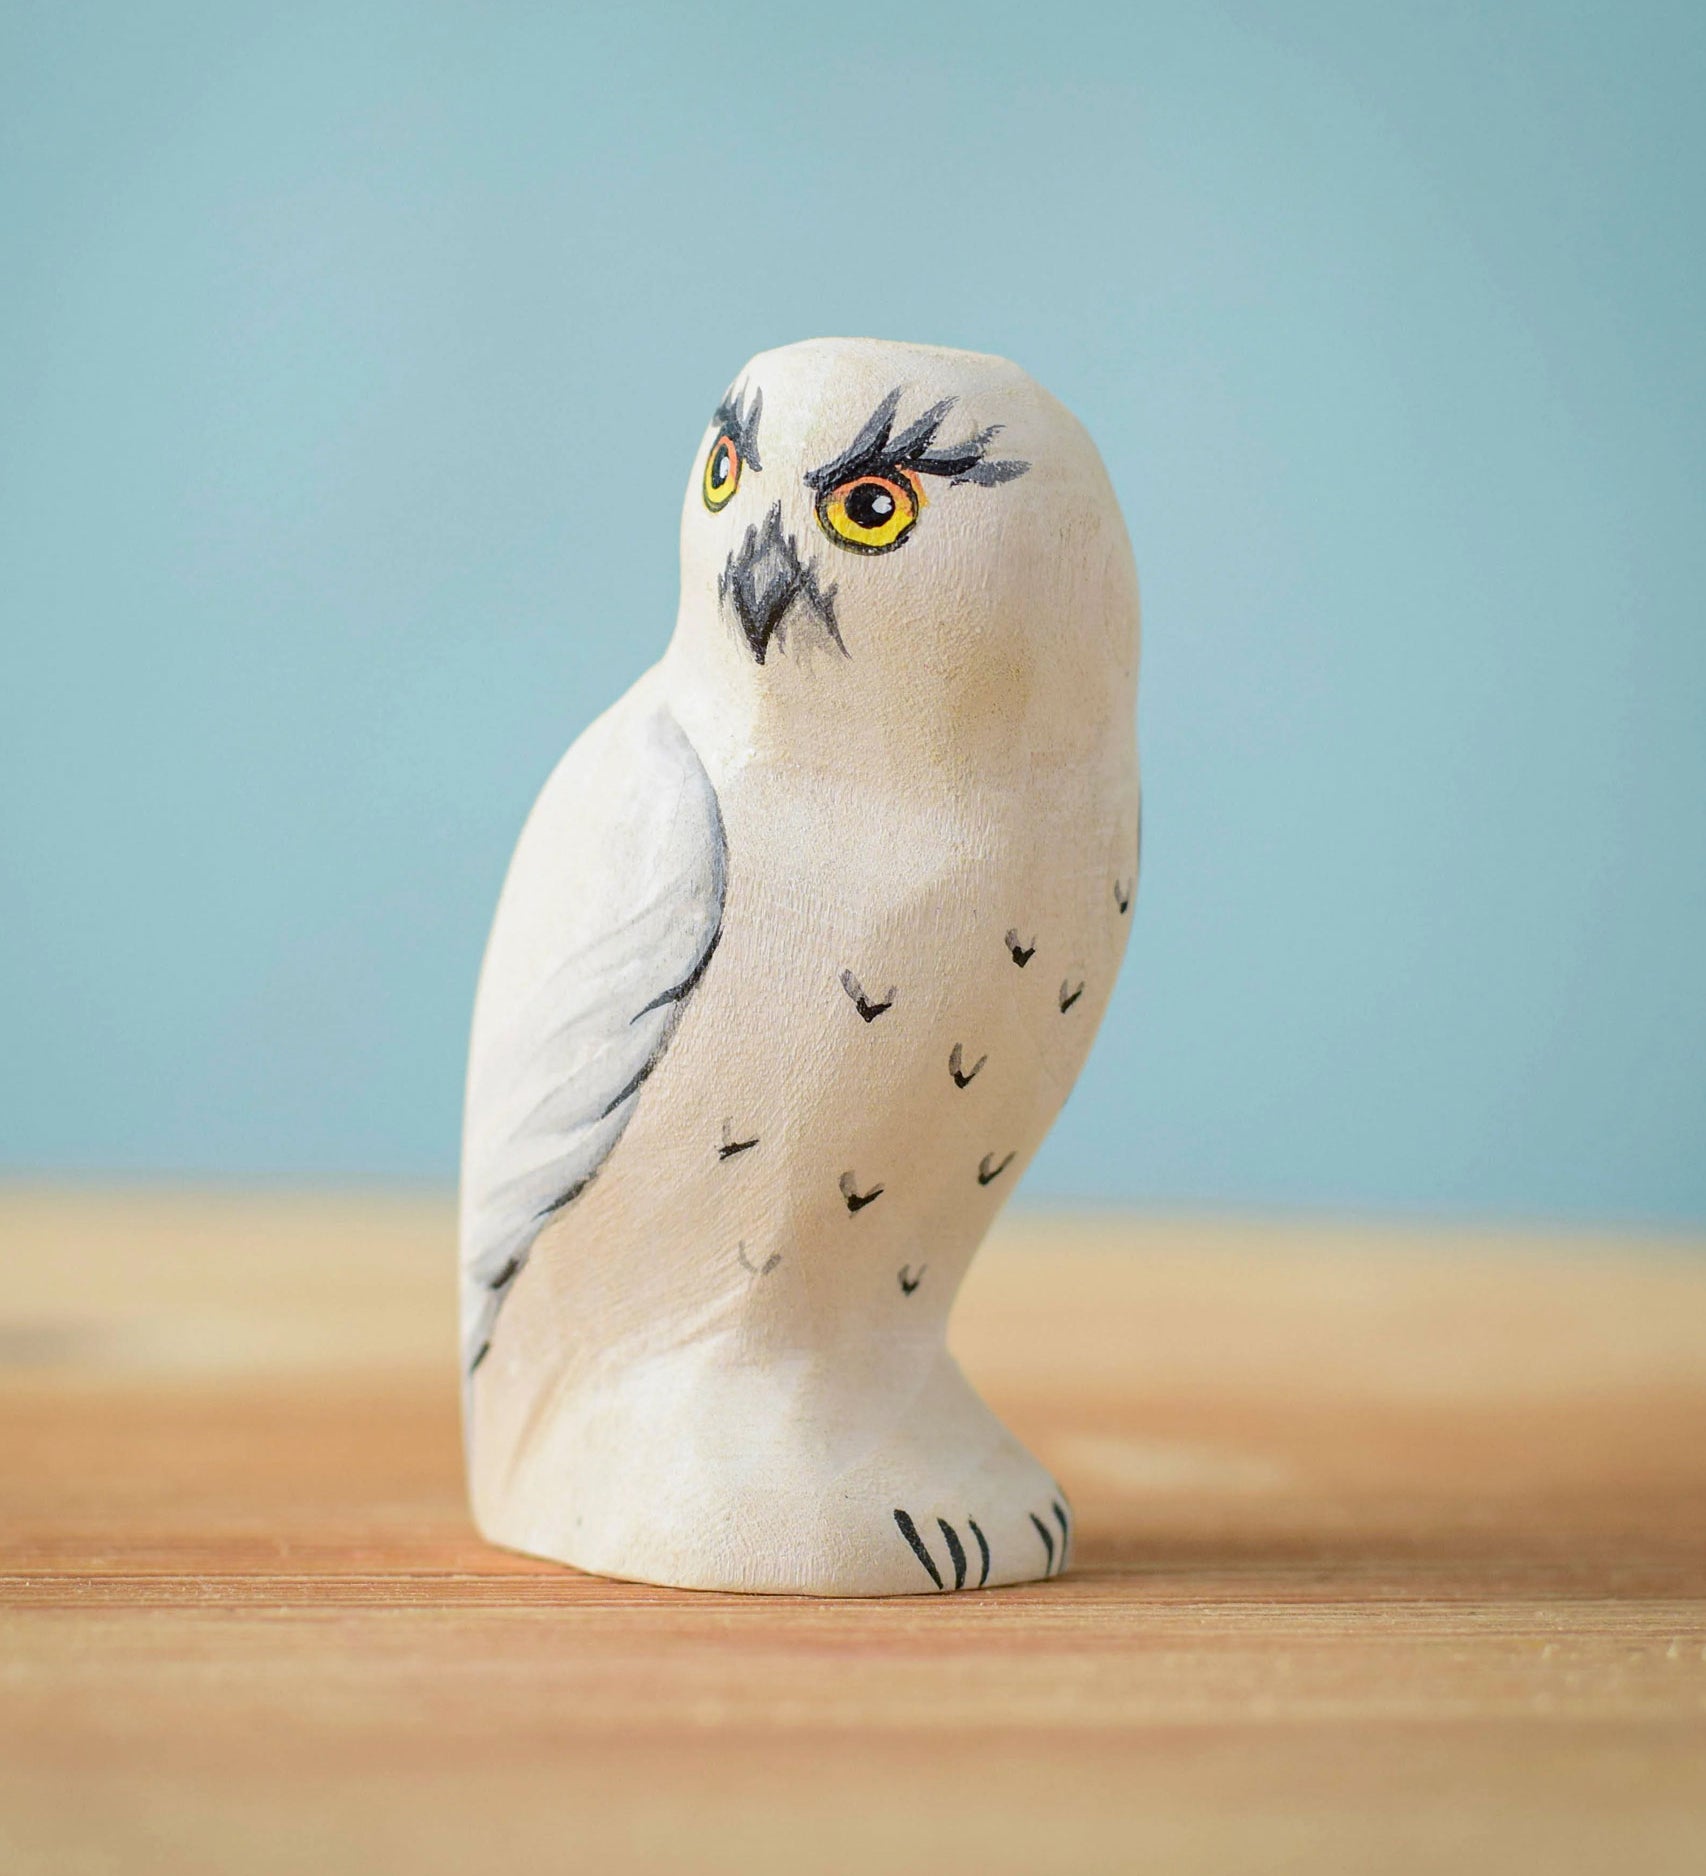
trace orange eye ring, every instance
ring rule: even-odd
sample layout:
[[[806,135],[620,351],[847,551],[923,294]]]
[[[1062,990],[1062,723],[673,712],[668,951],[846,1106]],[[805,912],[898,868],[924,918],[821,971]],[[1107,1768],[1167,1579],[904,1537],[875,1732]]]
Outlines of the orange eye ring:
[[[718,435],[706,458],[702,487],[703,498],[706,508],[714,513],[726,506],[738,487],[742,465],[739,451],[731,437],[725,432]]]
[[[891,476],[868,473],[854,477],[819,496],[816,513],[822,530],[838,545],[851,551],[872,554],[887,552],[900,545],[916,523],[922,499],[911,476]]]

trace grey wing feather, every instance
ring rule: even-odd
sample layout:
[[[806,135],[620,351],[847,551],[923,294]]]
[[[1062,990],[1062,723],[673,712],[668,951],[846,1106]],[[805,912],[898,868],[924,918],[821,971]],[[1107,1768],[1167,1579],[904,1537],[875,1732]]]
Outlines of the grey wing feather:
[[[462,1337],[464,1370],[470,1374],[487,1352],[502,1304],[545,1224],[575,1200],[597,1173],[627,1125],[720,936],[725,874],[724,838],[714,789],[687,737],[664,709],[623,702],[576,743],[547,785],[522,836],[500,904],[482,975],[470,1059],[463,1156],[462,1227]]]

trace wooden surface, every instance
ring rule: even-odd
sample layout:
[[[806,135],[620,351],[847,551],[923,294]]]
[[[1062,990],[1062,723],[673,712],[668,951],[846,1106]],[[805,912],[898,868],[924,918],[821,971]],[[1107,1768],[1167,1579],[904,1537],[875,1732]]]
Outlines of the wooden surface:
[[[1079,1565],[1061,1581],[988,1594],[851,1605],[691,1595],[602,1582],[483,1548],[463,1517],[455,1398],[450,1208],[439,1202],[12,1194],[0,1199],[0,1871],[21,1872],[666,1871],[1406,1871],[1687,1872],[1706,1870],[1706,1248],[1322,1229],[1017,1221],[982,1259],[964,1298],[955,1339],[968,1370],[1070,1488],[1079,1510]]]

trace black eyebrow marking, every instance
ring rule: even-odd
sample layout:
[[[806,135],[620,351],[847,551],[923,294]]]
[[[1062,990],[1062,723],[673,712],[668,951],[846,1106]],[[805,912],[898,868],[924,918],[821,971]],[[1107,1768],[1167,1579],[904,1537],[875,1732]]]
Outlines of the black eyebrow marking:
[[[713,416],[712,423],[717,434],[727,434],[734,443],[743,463],[761,473],[763,465],[758,452],[758,430],[762,409],[762,390],[754,386],[750,409],[745,408],[745,387],[736,387],[725,395]]]
[[[988,460],[985,451],[1004,426],[991,424],[957,446],[937,447],[935,440],[942,424],[957,402],[953,397],[939,401],[895,436],[893,429],[901,395],[899,386],[886,395],[849,446],[838,457],[805,475],[806,484],[819,493],[861,476],[905,471],[949,478],[950,486],[966,483],[992,487],[1024,475],[1032,465],[1020,459]]]

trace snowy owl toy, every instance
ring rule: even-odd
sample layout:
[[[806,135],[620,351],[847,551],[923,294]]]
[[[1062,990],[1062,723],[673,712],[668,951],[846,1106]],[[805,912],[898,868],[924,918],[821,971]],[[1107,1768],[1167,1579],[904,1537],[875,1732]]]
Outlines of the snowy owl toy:
[[[710,420],[682,509],[679,619],[665,655],[568,750],[528,818],[503,889],[478,988],[467,1089],[461,1228],[466,1440],[475,1518],[491,1542],[615,1577],[702,1589],[863,1596],[978,1589],[1058,1574],[1073,1553],[1067,1494],[976,1396],[945,1347],[947,1316],[970,1259],[1078,1076],[1125,950],[1140,852],[1135,703],[1139,603],[1128,538],[1097,449],[1067,411],[1012,363],[968,352],[866,340],[813,340],[757,356]]]

